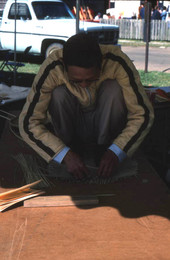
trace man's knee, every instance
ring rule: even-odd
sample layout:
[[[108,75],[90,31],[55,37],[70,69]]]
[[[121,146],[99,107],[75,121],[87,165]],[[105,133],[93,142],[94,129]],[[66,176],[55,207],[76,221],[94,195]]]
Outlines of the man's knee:
[[[121,96],[122,96],[122,91],[120,86],[116,80],[108,79],[106,80],[102,83],[100,88],[99,93],[100,94],[107,96],[109,98],[113,98],[111,97],[118,98]]]
[[[62,103],[65,99],[66,101],[66,97],[68,97],[68,95],[67,90],[65,85],[61,85],[57,87],[53,90],[51,98],[52,101],[56,101]]]

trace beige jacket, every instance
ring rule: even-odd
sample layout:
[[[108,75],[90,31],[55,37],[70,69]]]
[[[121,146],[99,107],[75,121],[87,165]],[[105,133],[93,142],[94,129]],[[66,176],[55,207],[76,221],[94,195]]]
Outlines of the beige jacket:
[[[106,79],[116,79],[122,88],[123,93],[128,112],[128,121],[126,127],[123,131],[113,142],[129,156],[131,156],[139,146],[150,129],[154,118],[153,108],[149,100],[141,83],[139,75],[130,59],[121,51],[119,47],[110,45],[101,45],[101,49],[103,56],[102,69],[99,81],[88,88],[91,96],[89,100],[89,95],[86,91],[86,89],[73,87],[69,82],[67,76],[62,60],[62,50],[55,51],[45,60],[36,76],[31,89],[19,118],[19,125],[20,133],[24,140],[41,156],[48,162],[56,156],[66,145],[56,136],[46,129],[45,124],[49,120],[48,112],[48,108],[53,89],[62,84],[65,84],[72,94],[75,95],[83,106],[87,106],[95,101],[96,91],[101,83]]]

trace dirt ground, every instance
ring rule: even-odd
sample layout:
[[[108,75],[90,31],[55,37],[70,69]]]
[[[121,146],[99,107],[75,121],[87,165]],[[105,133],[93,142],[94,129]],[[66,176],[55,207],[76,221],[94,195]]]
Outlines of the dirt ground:
[[[55,259],[60,260],[114,260],[142,260],[169,259],[170,227],[170,212],[169,208],[170,200],[170,195],[169,191],[152,167],[143,156],[136,157],[138,164],[138,174],[125,179],[121,179],[115,183],[103,185],[58,183],[53,189],[52,196],[68,195],[72,198],[73,195],[82,195],[112,194],[112,196],[99,196],[99,203],[95,205],[80,206],[47,207],[27,208],[21,203],[10,208],[0,214],[1,227],[0,246],[0,251],[1,259],[6,260],[51,260]],[[1,178],[0,193],[23,184],[22,179],[22,172],[17,168],[17,163],[12,156],[22,152],[29,154],[31,151],[26,147],[22,145],[10,131],[7,123],[0,141],[0,163],[1,167],[0,174]],[[45,196],[50,195],[47,190]]]

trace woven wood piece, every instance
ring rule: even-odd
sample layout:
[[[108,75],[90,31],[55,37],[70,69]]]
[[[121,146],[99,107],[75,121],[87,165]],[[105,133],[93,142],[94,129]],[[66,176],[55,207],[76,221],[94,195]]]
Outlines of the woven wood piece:
[[[127,178],[132,176],[136,176],[138,171],[138,166],[137,161],[129,158],[120,164],[120,165],[118,169],[114,174],[114,175],[108,178],[104,178],[97,176],[97,167],[95,167],[91,165],[86,165],[88,169],[91,174],[90,178],[85,178],[81,180],[76,180],[75,178],[71,178],[69,179],[61,176],[67,176],[68,174],[65,166],[61,165],[62,166],[58,165],[55,162],[51,163],[50,167],[48,168],[49,170],[49,177],[53,177],[57,179],[57,175],[59,177],[58,180],[69,183],[75,183],[94,184],[107,184],[112,183],[121,179]]]

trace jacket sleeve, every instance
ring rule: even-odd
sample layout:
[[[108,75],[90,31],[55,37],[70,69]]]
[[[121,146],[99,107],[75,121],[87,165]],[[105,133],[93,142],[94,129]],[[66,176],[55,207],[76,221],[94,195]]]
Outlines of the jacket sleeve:
[[[122,90],[127,108],[128,112],[127,119],[127,123],[125,128],[122,132],[113,142],[115,144],[127,154],[127,156],[131,156],[136,150],[140,145],[150,130],[153,123],[154,117],[154,111],[152,105],[140,80],[139,74],[131,60],[128,58],[129,57],[120,50],[117,55],[109,55],[117,63],[117,67],[116,71],[115,76],[118,82],[122,88]]]
[[[39,72],[35,78],[31,89],[24,106],[19,117],[19,127],[20,133],[24,141],[30,146],[42,157],[48,162],[66,146],[62,141],[46,128],[46,124],[48,121],[48,117],[47,113],[52,91],[57,85],[57,80],[54,75],[56,75],[55,71],[57,67],[61,65],[58,61],[49,61],[44,63],[41,67]]]

